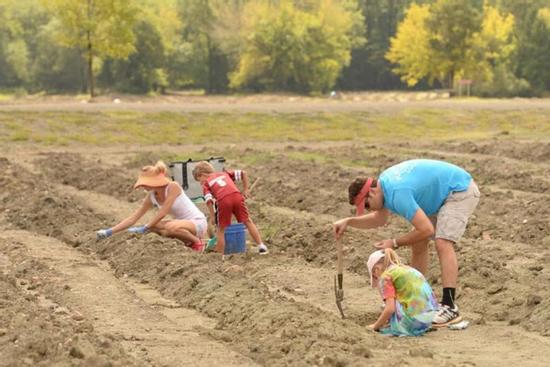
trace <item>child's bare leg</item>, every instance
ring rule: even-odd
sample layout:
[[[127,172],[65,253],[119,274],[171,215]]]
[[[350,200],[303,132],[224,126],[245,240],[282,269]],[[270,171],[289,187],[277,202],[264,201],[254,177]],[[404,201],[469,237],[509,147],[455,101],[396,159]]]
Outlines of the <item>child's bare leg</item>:
[[[223,228],[218,227],[217,232],[217,241],[215,249],[215,251],[221,253],[223,256],[224,254],[225,246],[225,242],[224,233],[225,229]]]
[[[244,223],[248,230],[251,236],[256,243],[257,244],[259,245],[263,243],[261,237],[261,236],[256,226],[252,220],[250,219]]]

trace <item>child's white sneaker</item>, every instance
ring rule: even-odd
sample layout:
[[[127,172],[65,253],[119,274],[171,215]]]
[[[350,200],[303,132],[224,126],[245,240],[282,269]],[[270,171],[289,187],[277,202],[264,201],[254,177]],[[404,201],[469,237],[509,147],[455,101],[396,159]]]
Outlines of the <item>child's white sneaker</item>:
[[[458,306],[455,305],[453,309],[447,305],[442,305],[438,312],[433,320],[433,327],[441,327],[460,322],[462,318],[459,313]]]
[[[268,249],[266,245],[262,243],[258,247],[258,252],[260,255],[264,255],[269,253]]]

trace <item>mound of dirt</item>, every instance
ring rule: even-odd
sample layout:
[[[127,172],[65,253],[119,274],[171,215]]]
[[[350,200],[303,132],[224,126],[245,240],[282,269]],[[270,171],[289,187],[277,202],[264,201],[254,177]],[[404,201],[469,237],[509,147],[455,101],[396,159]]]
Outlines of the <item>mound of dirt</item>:
[[[81,155],[77,154],[55,153],[45,153],[43,158],[36,160],[35,164],[40,167],[47,181],[73,186],[79,189],[97,191],[97,192],[123,198],[133,203],[142,197],[132,189],[135,182],[136,174],[131,174],[126,167],[114,168],[108,166],[104,166],[100,159],[94,162],[86,159]]]
[[[21,246],[15,243],[2,249],[12,257],[19,258],[20,262],[13,264],[4,261],[7,257],[0,255],[0,321],[0,350],[2,357],[1,366],[17,366],[40,365],[46,366],[60,365],[75,366],[79,365],[96,366],[141,366],[142,364],[128,355],[111,335],[99,335],[94,332],[91,324],[77,317],[65,308],[46,298],[39,296],[37,291],[55,278],[55,274],[38,262],[26,259]],[[52,276],[47,279],[36,276],[39,271],[42,275],[49,272]]]

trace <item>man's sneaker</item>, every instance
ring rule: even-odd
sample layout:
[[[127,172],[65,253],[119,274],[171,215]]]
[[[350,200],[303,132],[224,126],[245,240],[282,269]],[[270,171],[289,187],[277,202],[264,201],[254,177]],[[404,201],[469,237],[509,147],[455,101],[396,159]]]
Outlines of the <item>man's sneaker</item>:
[[[437,327],[442,327],[462,321],[462,317],[460,316],[458,308],[455,304],[455,308],[452,308],[447,305],[442,305],[435,317],[434,317],[432,326]]]
[[[193,251],[201,253],[203,252],[205,247],[204,243],[200,240],[197,242],[191,245],[190,247]]]
[[[268,250],[267,246],[264,244],[260,244],[258,247],[258,253],[262,255],[268,254],[269,251]]]

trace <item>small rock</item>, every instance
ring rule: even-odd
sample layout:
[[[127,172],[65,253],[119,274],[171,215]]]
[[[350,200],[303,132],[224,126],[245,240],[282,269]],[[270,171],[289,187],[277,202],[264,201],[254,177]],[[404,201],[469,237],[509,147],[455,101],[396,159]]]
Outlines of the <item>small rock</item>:
[[[534,306],[540,304],[542,301],[542,297],[538,295],[536,295],[530,294],[532,295],[528,295],[526,304],[528,305],[526,306]]]
[[[78,312],[76,312],[72,315],[72,319],[76,321],[80,321],[84,320],[84,316]]]
[[[373,354],[371,350],[362,345],[360,345],[355,348],[354,347],[353,353],[364,358],[372,358],[373,356]]]
[[[527,268],[532,271],[539,272],[543,270],[545,268],[541,265],[533,265],[535,266],[531,266]]]
[[[7,329],[5,328],[0,328],[0,336],[3,336],[7,334]]]
[[[502,285],[498,284],[493,284],[495,285],[490,286],[488,290],[487,289],[487,293],[491,295],[494,294],[501,292],[504,288]]]
[[[80,348],[77,346],[73,346],[70,350],[68,354],[74,358],[83,359],[84,357],[84,355]]]
[[[62,306],[55,308],[54,312],[55,314],[64,315],[69,314],[69,310],[66,308]]]
[[[104,348],[108,348],[112,345],[107,337],[100,336],[98,340],[99,344],[100,347]]]

